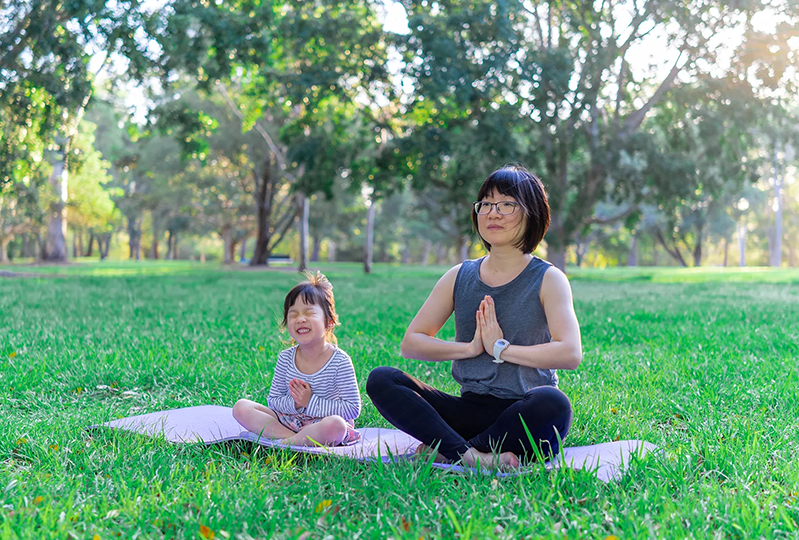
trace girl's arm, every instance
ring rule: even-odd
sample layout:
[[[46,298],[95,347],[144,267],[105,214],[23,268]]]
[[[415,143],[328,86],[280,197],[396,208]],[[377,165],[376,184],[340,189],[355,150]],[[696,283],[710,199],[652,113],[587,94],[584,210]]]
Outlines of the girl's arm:
[[[303,408],[297,409],[294,400],[289,391],[287,368],[291,353],[290,352],[281,353],[278,359],[272,381],[267,401],[268,406],[271,410],[288,414],[295,414],[299,412],[303,412]]]
[[[443,361],[456,360],[475,357],[484,351],[479,325],[472,342],[450,342],[441,340],[434,337],[452,315],[454,308],[453,292],[460,265],[451,269],[439,280],[411,323],[403,338],[401,345],[401,353],[404,358],[428,361]]]
[[[542,283],[540,297],[545,313],[552,341],[548,343],[530,346],[511,345],[501,353],[501,359],[506,362],[539,369],[577,369],[582,359],[581,338],[579,326],[574,310],[570,285],[564,273],[552,266],[545,274]],[[482,332],[485,348],[493,355],[493,343],[502,337],[502,332],[497,323],[493,300],[487,298],[478,320],[478,326],[482,326]]]
[[[361,406],[361,399],[353,365],[351,359],[341,352],[336,352],[340,357],[335,370],[331,370],[333,380],[325,381],[337,391],[338,398],[330,399],[322,397],[314,390],[305,411],[307,415],[318,418],[334,415],[340,416],[346,420],[352,420],[360,416]]]

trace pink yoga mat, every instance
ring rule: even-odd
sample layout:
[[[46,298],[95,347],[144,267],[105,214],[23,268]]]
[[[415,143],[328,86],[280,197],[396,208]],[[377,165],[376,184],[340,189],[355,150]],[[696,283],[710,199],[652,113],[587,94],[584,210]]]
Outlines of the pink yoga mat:
[[[168,441],[176,443],[188,443],[195,442],[210,444],[233,440],[248,440],[268,447],[285,448],[298,452],[314,454],[336,455],[361,461],[380,460],[387,462],[413,454],[420,442],[400,430],[370,427],[357,428],[362,435],[361,440],[352,445],[332,447],[303,447],[282,445],[270,439],[261,438],[256,434],[246,430],[232,417],[232,408],[212,405],[199,406],[158,412],[117,419],[92,428],[104,427],[129,431],[151,436],[162,436]],[[548,469],[564,467],[595,472],[597,478],[605,482],[620,478],[629,464],[632,456],[642,457],[657,448],[650,443],[636,440],[627,440],[580,447],[565,448],[561,454],[545,465]],[[438,468],[459,471],[475,470],[455,465],[433,464]],[[526,471],[535,470],[536,464],[513,473],[489,472],[501,476],[522,474]]]

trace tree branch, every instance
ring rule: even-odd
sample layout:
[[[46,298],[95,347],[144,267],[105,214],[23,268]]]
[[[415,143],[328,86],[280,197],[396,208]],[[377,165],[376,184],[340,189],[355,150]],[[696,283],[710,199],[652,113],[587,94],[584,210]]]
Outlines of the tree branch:
[[[623,136],[628,136],[638,129],[649,111],[671,87],[672,84],[682,67],[679,65],[683,55],[682,49],[670,73],[661,84],[647,103],[642,107],[628,116],[624,123]]]
[[[632,205],[631,207],[619,214],[606,218],[600,218],[592,217],[584,220],[584,224],[588,225],[591,224],[605,224],[612,223],[625,218],[632,214],[640,208],[636,205]]]
[[[259,133],[266,142],[271,151],[275,156],[278,163],[285,177],[292,181],[296,180],[292,174],[288,170],[286,161],[282,153],[266,130],[256,121],[254,126],[255,130]],[[220,90],[220,92],[226,101],[231,111],[243,122],[243,115],[230,96],[224,83],[218,80],[217,86]]]
[[[275,229],[276,233],[272,236],[273,242],[268,248],[267,251],[271,253],[274,248],[279,244],[287,233],[293,222],[297,214],[297,208],[295,205],[293,212],[288,212],[283,216],[281,217],[281,221],[285,219],[285,223],[280,223],[280,221],[276,224]]]
[[[686,267],[688,266],[685,261],[678,247],[675,243],[673,249],[669,247],[659,228],[655,228],[655,235],[660,244],[661,244],[670,256],[679,262],[682,266]]]

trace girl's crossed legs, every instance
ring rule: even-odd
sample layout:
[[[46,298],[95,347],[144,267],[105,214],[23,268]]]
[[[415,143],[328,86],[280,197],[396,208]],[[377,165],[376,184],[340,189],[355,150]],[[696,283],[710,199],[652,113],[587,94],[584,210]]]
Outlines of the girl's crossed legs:
[[[301,446],[310,446],[318,444],[329,446],[334,446],[340,444],[347,438],[350,428],[346,421],[340,416],[328,416],[314,423],[306,425],[296,432],[281,424],[275,412],[265,406],[253,401],[245,399],[239,399],[233,408],[233,417],[246,429],[265,438],[279,439],[282,444]]]
[[[366,387],[367,393],[378,410],[392,425],[418,439],[428,446],[439,445],[438,450],[441,455],[453,461],[463,458],[470,466],[479,462],[484,466],[489,466],[493,457],[490,453],[494,451],[500,453],[500,464],[514,466],[518,463],[517,457],[532,457],[536,455],[530,443],[530,435],[543,456],[556,455],[559,450],[559,440],[566,437],[572,421],[572,407],[566,395],[556,388],[548,386],[537,387],[518,400],[468,393],[460,397],[444,393],[395,368],[381,367],[370,372]]]

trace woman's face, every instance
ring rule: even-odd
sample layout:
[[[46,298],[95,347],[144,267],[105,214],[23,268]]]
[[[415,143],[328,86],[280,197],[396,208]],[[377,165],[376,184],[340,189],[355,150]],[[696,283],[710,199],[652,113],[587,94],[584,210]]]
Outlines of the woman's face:
[[[481,237],[493,247],[508,245],[513,245],[522,233],[524,229],[525,214],[520,204],[512,197],[492,191],[483,198],[482,202],[497,204],[490,206],[490,211],[486,214],[477,214],[478,230]],[[516,203],[516,207],[512,214],[507,214],[512,205],[505,205],[501,203]],[[498,213],[497,207],[506,214]]]

